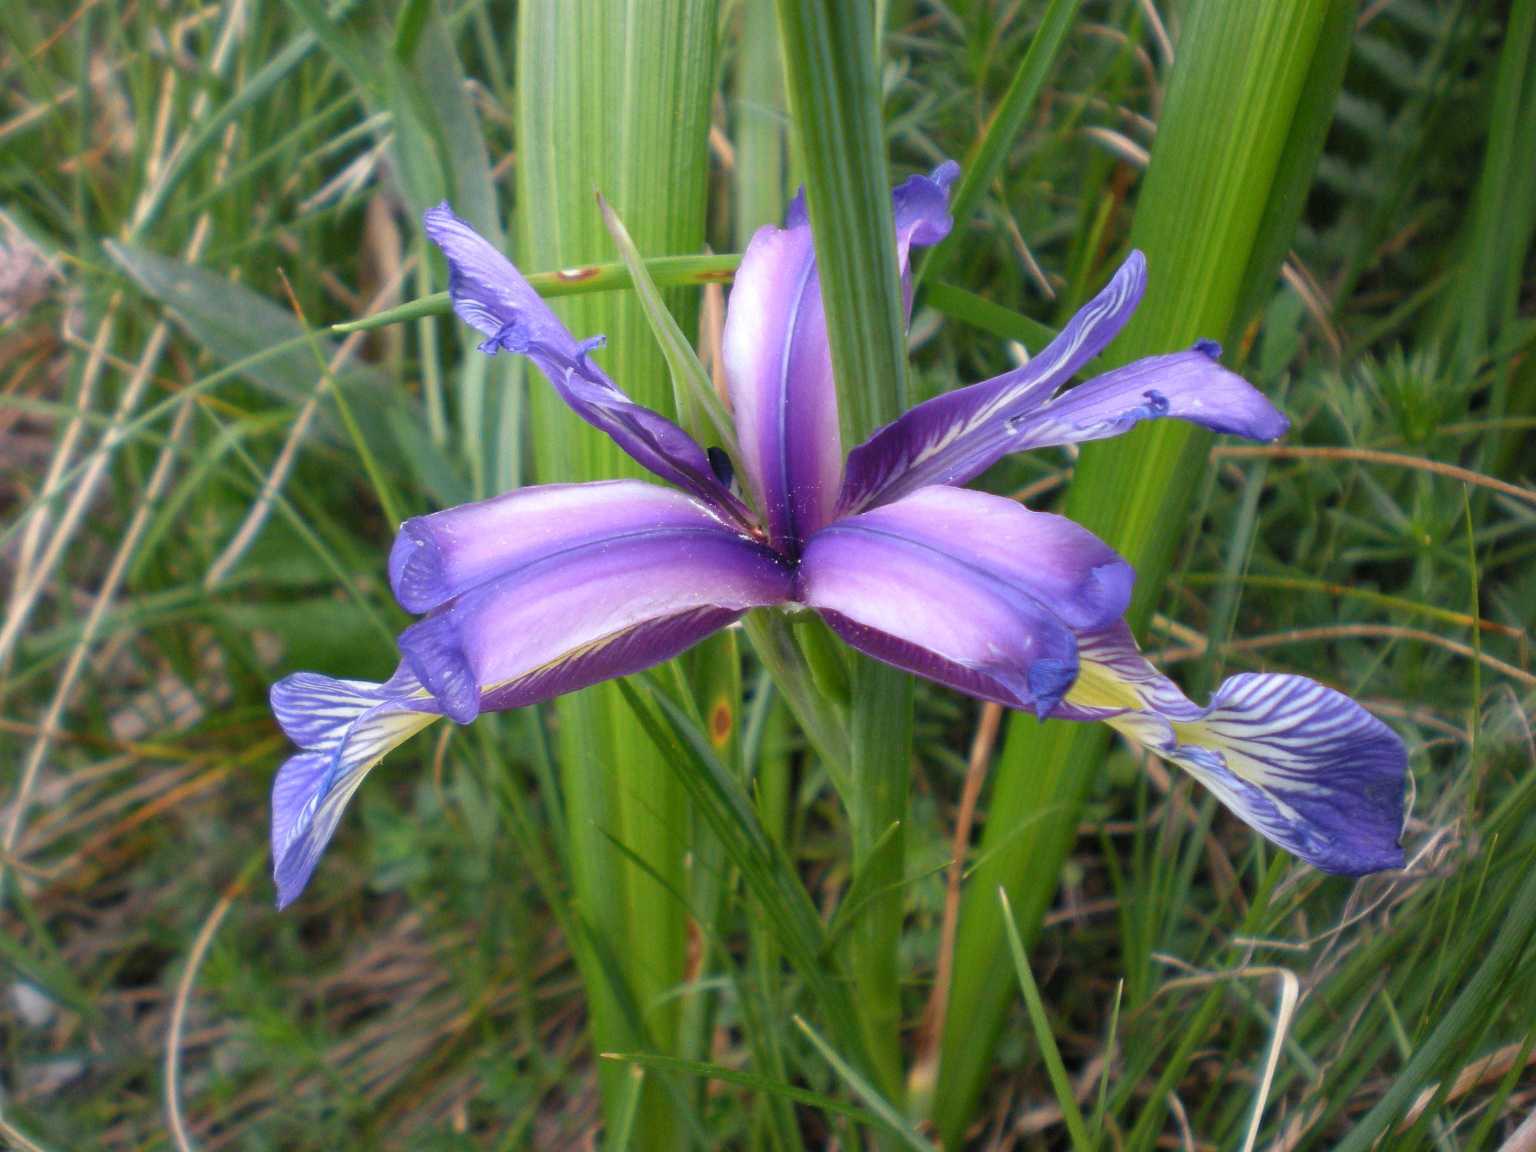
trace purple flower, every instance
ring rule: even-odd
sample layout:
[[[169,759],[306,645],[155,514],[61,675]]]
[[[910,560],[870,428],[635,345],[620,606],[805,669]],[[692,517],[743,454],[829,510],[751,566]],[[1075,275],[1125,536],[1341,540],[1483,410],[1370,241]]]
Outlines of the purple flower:
[[[590,357],[599,340],[576,341],[510,262],[443,204],[425,214],[427,232],[447,256],[455,312],[486,336],[480,350],[528,355],[572,409],[671,487],[633,480],[533,487],[406,521],[389,558],[390,583],[401,605],[425,616],[400,635],[401,666],[383,685],[298,673],[273,687],[272,708],[301,752],[284,763],[273,788],[272,846],[280,906],[302,891],[348,800],[371,767],[406,738],[443,716],[465,724],[481,712],[520,707],[663,662],[756,607],[816,611],[854,649],[962,692],[1046,717],[1104,721],[1201,780],[1238,816],[1279,845],[1324,870],[1352,875],[1399,866],[1406,751],[1390,729],[1342,694],[1294,675],[1239,675],[1224,682],[1207,707],[1196,706],[1142,657],[1122,620],[1135,579],[1131,567],[1096,536],[1066,519],[961,486],[1010,452],[1115,436],[1142,420],[1173,416],[1219,431],[1270,441],[1287,431],[1287,421],[1255,388],[1220,366],[1214,344],[1140,360],[1069,388],[1068,383],[1125,325],[1145,289],[1145,259],[1134,252],[1108,284],[1028,365],[916,406],[844,456],[811,231],[799,200],[783,228],[765,227],[753,237],[737,274],[724,335],[724,356],[738,438],[742,492],[681,427],[630,400]],[[910,249],[946,236],[952,162],[895,189],[896,242],[905,283]]]

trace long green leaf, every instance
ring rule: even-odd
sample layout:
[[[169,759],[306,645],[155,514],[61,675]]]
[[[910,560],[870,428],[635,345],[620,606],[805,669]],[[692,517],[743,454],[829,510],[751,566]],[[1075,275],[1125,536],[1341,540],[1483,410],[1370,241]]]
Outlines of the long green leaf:
[[[629,270],[624,263],[595,263],[562,269],[558,271],[525,273],[525,278],[542,297],[551,298],[624,290],[634,286]],[[657,257],[644,262],[654,284],[663,287],[698,286],[714,283],[730,283],[740,262],[740,254]],[[331,331],[340,334],[364,331],[430,316],[450,315],[452,310],[449,294],[443,290],[364,317],[331,325]]]
[[[604,0],[532,0],[518,5],[516,26],[518,259],[527,267],[567,269],[613,258],[613,245],[592,194],[601,189],[642,251],[682,254],[702,252],[709,171],[708,135],[718,18],[716,0],[660,0],[644,6],[616,5]],[[686,916],[653,876],[686,891],[690,820],[686,795],[662,756],[636,731],[636,720],[613,685],[566,697],[557,704],[560,772],[565,796],[574,893],[595,933],[622,944],[622,974],[661,1052],[673,1052],[680,1041],[681,1008],[670,992],[682,982],[688,950]],[[609,341],[597,358],[636,401],[662,412],[673,410],[667,370],[642,307],[632,294],[567,296],[556,308],[578,338],[604,333]],[[541,481],[582,481],[638,474],[639,469],[606,438],[577,419],[541,383],[529,390],[534,476]],[[601,1051],[640,1047],[626,1027],[605,971],[577,950],[587,990],[592,1038]],[[634,1144],[648,1152],[677,1146],[681,1125],[663,1094],[646,1086]],[[693,333],[698,295],[673,289],[664,298],[685,337]],[[617,1116],[625,1080],[621,1068],[600,1069],[606,1114]],[[649,864],[649,873],[634,867],[596,830],[603,828]]]
[[[1245,319],[1235,314],[1257,252],[1285,251],[1264,228],[1288,233],[1294,215],[1269,208],[1272,197],[1295,196],[1323,138],[1314,121],[1331,115],[1332,99],[1308,88],[1338,82],[1337,70],[1318,64],[1320,36],[1349,4],[1341,0],[1283,0],[1274,4],[1232,6],[1216,0],[1199,0],[1190,7],[1130,240],[1147,254],[1150,276],[1146,301],[1105,358],[1112,363],[1188,345],[1201,336],[1228,335]],[[963,899],[934,1116],[947,1143],[958,1141],[984,1084],[1003,1013],[1009,958],[994,893],[1000,884],[1009,894],[1022,940],[1034,938],[1054,892],[1082,799],[1107,746],[1104,731],[1019,716],[1010,723],[982,845],[987,861],[977,871]],[[1210,436],[1171,420],[1138,429],[1121,441],[1084,447],[1067,511],[1117,548],[1139,572],[1130,623],[1139,628],[1158,596],[1203,466]],[[1058,809],[1062,813],[1032,826],[1003,851],[992,848],[1036,811]],[[1312,152],[1285,160],[1292,138],[1306,139]]]
[[[871,9],[865,3],[827,3],[823,0],[778,0],[788,102],[816,252],[845,449],[900,414],[907,401],[905,341],[880,99],[880,79]],[[903,829],[906,817],[912,744],[912,684],[909,676],[868,659],[858,661],[854,675],[849,782],[843,796],[851,824],[855,872],[873,871],[871,890],[887,893],[871,901],[851,931],[852,966],[879,1089],[891,1100],[902,1099],[899,945],[902,920]],[[877,853],[874,846],[891,826],[898,826],[895,843]]]
[[[706,736],[687,717],[678,704],[660,693],[643,690],[627,679],[618,686],[644,731],[662,754],[673,775],[718,836],[773,929],[780,948],[811,991],[841,1045],[863,1060],[861,1026],[846,980],[829,951],[826,932],[811,900],[781,846],[763,829],[744,787],[715,755]]]

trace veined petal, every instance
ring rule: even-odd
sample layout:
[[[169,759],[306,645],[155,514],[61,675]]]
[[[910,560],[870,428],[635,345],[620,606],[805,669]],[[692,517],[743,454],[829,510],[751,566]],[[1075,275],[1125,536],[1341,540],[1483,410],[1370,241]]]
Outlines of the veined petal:
[[[1133,577],[1127,565],[1087,532],[1057,517],[1033,513],[1003,498],[956,489],[925,489],[899,502],[828,525],[808,542],[800,570],[798,600],[818,610],[848,643],[870,655],[966,693],[1044,715],[1053,711],[1078,673],[1073,621],[1098,623],[1124,609]]]
[[[479,585],[536,562],[548,560],[571,549],[603,544],[637,533],[689,528],[734,534],[713,508],[680,491],[636,480],[533,486],[405,521],[389,557],[390,584],[403,608],[415,613],[426,612]]]
[[[792,589],[792,574],[771,550],[715,523],[672,523],[594,537],[534,558],[466,591],[402,633],[399,646],[408,665],[451,718],[465,724],[482,710],[516,707],[644,668],[669,658],[752,607],[785,602]]]
[[[971,480],[1012,448],[1004,439],[1007,423],[1033,408],[1069,380],[1116,336],[1136,309],[1146,286],[1146,263],[1140,251],[1133,251],[1105,288],[1072,318],[1062,332],[1026,365],[979,384],[945,393],[918,405],[878,431],[850,453],[838,508],[849,512],[892,500],[922,487],[937,484],[959,485]]]
[[[1406,750],[1396,734],[1345,695],[1303,677],[1283,674],[1242,674],[1225,680],[1206,708],[1195,705],[1144,659],[1123,623],[1079,638],[1080,676],[1055,715],[1082,720],[1101,719],[1158,755],[1186,769],[1238,817],[1279,846],[1326,872],[1355,875],[1401,866]]]
[[[1010,452],[1046,446],[1102,439],[1120,435],[1144,419],[1179,418],[1218,432],[1267,441],[1279,438],[1289,429],[1289,421],[1250,383],[1218,364],[1219,348],[1206,342],[1188,351],[1144,358],[1072,388],[1002,428],[1002,451]]]
[[[445,254],[450,268],[450,294],[458,317],[489,337],[478,346],[489,355],[503,349],[530,357],[573,411],[585,421],[609,435],[626,453],[658,476],[685,488],[745,523],[749,516],[744,506],[714,474],[704,449],[671,420],[631,400],[588,356],[602,342],[601,337],[578,342],[508,259],[451,210],[445,202],[424,213],[426,232]]]
[[[741,447],[744,478],[763,512],[773,542],[793,555],[808,536],[829,520],[838,495],[842,466],[836,392],[811,232],[802,197],[797,197],[787,216],[785,229],[766,226],[753,235],[734,281],[723,337],[723,355]],[[908,259],[911,246],[935,243],[950,231],[947,188],[959,170],[951,161],[927,177],[912,177],[892,192],[898,254],[904,282],[909,278]]]
[[[339,680],[302,672],[279,682],[272,690],[273,709],[285,731],[303,750],[282,765],[273,783],[271,838],[274,877],[280,909],[293,901],[305,887],[348,802],[367,774],[389,751],[440,717],[436,705],[409,673],[399,673],[386,684]]]

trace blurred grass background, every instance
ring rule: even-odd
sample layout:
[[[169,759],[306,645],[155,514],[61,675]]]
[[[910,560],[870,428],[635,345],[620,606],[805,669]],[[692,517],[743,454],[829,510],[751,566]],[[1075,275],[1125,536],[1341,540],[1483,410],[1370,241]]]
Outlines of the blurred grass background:
[[[532,22],[511,4],[102,3],[0,9],[0,638],[0,1141],[50,1149],[623,1146],[624,1124],[604,1123],[582,977],[645,942],[649,922],[591,944],[572,860],[698,847],[688,896],[708,890],[719,912],[668,905],[686,952],[644,992],[643,1017],[667,1020],[691,1066],[649,1064],[680,1147],[855,1146],[871,1108],[791,1016],[820,1020],[718,849],[674,819],[647,824],[652,785],[609,780],[617,821],[572,818],[576,788],[604,782],[604,759],[571,734],[577,708],[528,710],[402,748],[363,789],[305,900],[278,916],[266,878],[266,790],[286,747],[265,709],[269,681],[299,667],[356,676],[388,673],[400,615],[384,582],[384,553],[399,518],[523,482],[560,421],[509,362],[465,358],[462,334],[440,317],[343,337],[325,327],[443,287],[416,215],[443,195],[541,271],[536,197],[589,198],[552,168],[519,162],[518,143],[542,130],[525,78],[556,61],[518,34]],[[1228,350],[1296,425],[1277,447],[1217,443],[1188,484],[1196,512],[1175,527],[1173,574],[1150,589],[1148,649],[1197,696],[1228,672],[1257,667],[1307,673],[1362,698],[1409,742],[1415,793],[1406,872],[1349,884],[1278,859],[1198,792],[1116,744],[1089,778],[1030,960],[1053,1047],[1010,984],[1003,1014],[956,1022],[985,1074],[974,1108],[932,1100],[936,974],[946,963],[951,858],[984,875],[1027,826],[986,848],[990,767],[1020,773],[992,711],[919,684],[901,896],[900,1005],[916,1137],[987,1149],[1072,1147],[1054,1071],[1109,1147],[1242,1148],[1262,1096],[1261,1148],[1536,1148],[1536,887],[1536,686],[1527,645],[1536,613],[1536,286],[1536,2],[1373,0],[1332,6],[1322,34],[1341,50],[1317,165],[1285,206],[1300,221]],[[917,305],[909,388],[919,397],[996,372],[1101,284],[1132,232],[1145,165],[1194,3],[1084,0],[1038,93]],[[706,15],[708,143],[615,199],[648,257],[696,239],[727,253],[779,212],[792,183],[770,8],[732,1],[667,9]],[[886,143],[897,175],[973,154],[1042,26],[1064,4],[892,0],[877,6]],[[849,831],[827,777],[750,661],[738,757],[763,812],[824,913],[850,895]],[[1078,461],[1059,450],[1004,462],[986,485],[1060,508]],[[707,352],[718,335],[718,293],[683,289],[668,298]],[[539,81],[622,89],[620,56]],[[608,1115],[623,1117],[632,1073],[611,1064]],[[619,377],[638,394],[666,395],[665,380]],[[649,346],[626,354],[634,372],[660,371]],[[601,245],[595,205],[580,234]]]

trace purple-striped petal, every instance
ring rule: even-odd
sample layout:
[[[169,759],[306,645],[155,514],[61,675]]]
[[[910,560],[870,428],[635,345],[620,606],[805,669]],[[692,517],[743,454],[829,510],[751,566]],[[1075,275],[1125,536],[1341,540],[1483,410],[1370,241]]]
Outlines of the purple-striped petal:
[[[1100,626],[1125,610],[1134,577],[1128,565],[1087,531],[1059,517],[1031,512],[1005,498],[960,489],[930,488],[861,515],[837,520],[809,540],[801,566],[797,598],[819,611],[849,644],[877,658],[978,697],[1045,714],[1052,711],[1072,684],[1077,672],[1075,629]]]
[[[784,229],[766,226],[753,235],[733,284],[723,338],[723,355],[742,452],[743,478],[761,508],[773,543],[790,554],[832,515],[843,470],[836,392],[811,232],[802,197],[791,206]],[[947,188],[959,170],[951,161],[927,176],[912,177],[892,192],[898,256],[905,284],[909,280],[908,261],[911,246],[935,243],[950,231]]]
[[[662,529],[693,529],[734,534],[713,508],[680,491],[634,479],[605,482],[535,486],[408,520],[401,527],[389,559],[389,581],[401,606],[413,613],[426,612],[475,587],[523,567],[578,548],[603,547],[617,538]]]
[[[772,550],[702,517],[691,522],[660,523],[588,538],[516,563],[494,578],[469,589],[402,633],[399,645],[407,663],[450,718],[465,724],[483,710],[517,707],[641,669],[669,658],[752,607],[782,603],[790,597],[793,576]]]
[[[1079,637],[1080,676],[1054,714],[1071,719],[1104,721],[1161,757],[1186,769],[1242,820],[1281,847],[1324,871],[1352,876],[1403,866],[1399,840],[1404,816],[1405,748],[1393,731],[1345,695],[1298,675],[1244,674],[1225,680],[1206,708],[1195,705],[1143,658],[1123,623]]]
[[[402,671],[385,684],[335,679],[304,672],[279,681],[272,689],[272,708],[285,732],[303,751],[287,760],[278,771],[272,790],[271,849],[279,909],[291,903],[306,886],[350,799],[370,770],[392,749],[440,717],[435,703],[408,672]]]
[[[425,230],[449,260],[451,300],[459,317],[488,337],[478,347],[489,355],[501,350],[527,355],[536,364],[572,410],[585,421],[609,435],[631,457],[658,476],[679,485],[745,523],[749,516],[744,506],[714,474],[704,450],[674,422],[630,399],[590,358],[589,353],[602,342],[601,337],[578,342],[523,277],[511,261],[452,212],[446,202],[424,213]]]
[[[1062,332],[1026,365],[982,383],[949,392],[918,405],[878,431],[849,454],[839,508],[848,512],[895,499],[930,484],[965,484],[1011,449],[1004,438],[1008,422],[1036,406],[1093,359],[1125,325],[1140,301],[1147,277],[1143,254],[1134,250],[1105,288],[1072,318]]]

